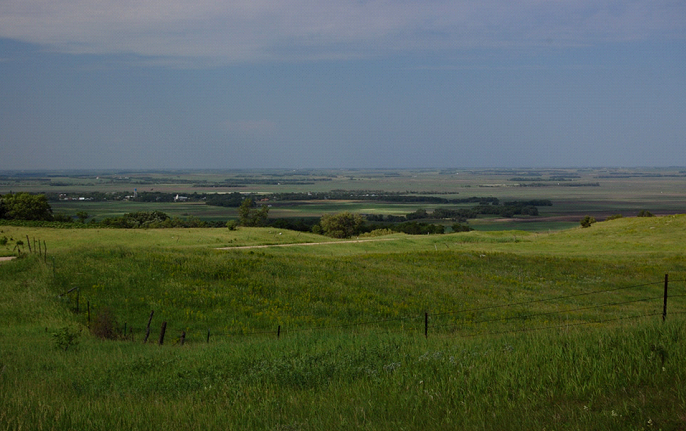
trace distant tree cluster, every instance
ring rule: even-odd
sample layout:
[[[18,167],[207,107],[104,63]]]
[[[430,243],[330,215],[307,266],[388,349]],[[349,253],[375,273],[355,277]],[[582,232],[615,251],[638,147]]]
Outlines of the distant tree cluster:
[[[0,219],[15,220],[40,221],[53,221],[54,217],[51,208],[45,195],[35,195],[23,192],[14,194],[10,193],[5,195],[0,195]]]
[[[253,199],[247,197],[241,204],[238,209],[239,221],[240,225],[248,227],[258,227],[265,226],[267,223],[269,208],[267,205],[262,205],[260,209],[256,209]]]
[[[596,219],[593,217],[588,215],[586,216],[580,220],[580,224],[582,228],[587,228],[591,226],[592,224],[596,223]]]

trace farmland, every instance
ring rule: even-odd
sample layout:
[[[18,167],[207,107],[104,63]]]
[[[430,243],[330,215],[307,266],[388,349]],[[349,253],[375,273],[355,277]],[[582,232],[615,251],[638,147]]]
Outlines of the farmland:
[[[473,199],[552,202],[538,207],[539,215],[480,216],[470,219],[471,232],[424,235],[394,233],[341,240],[276,227],[119,229],[93,224],[67,223],[53,229],[24,223],[0,224],[0,256],[20,256],[0,264],[0,426],[4,429],[265,429],[288,430],[351,429],[686,429],[686,319],[686,217],[684,213],[684,172],[678,169],[560,169],[552,170],[279,171],[110,173],[4,173],[0,193],[24,191],[62,196],[49,202],[55,211],[73,214],[83,210],[96,219],[140,211],[164,211],[172,216],[216,220],[236,219],[236,207],[213,206],[200,199],[179,202],[139,201],[132,198],[89,200],[85,196],[118,196],[159,192],[185,196],[235,192],[268,200],[270,217],[300,218],[344,211],[369,215],[403,215],[422,209],[469,209]],[[579,219],[588,214],[600,220],[619,212],[625,216],[580,228]],[[649,210],[658,217],[633,217],[641,210]]]
[[[56,197],[51,202],[54,211],[72,215],[80,211],[88,213],[92,220],[119,216],[129,212],[158,210],[177,217],[196,217],[201,220],[219,221],[236,218],[236,207],[209,206],[202,200],[175,202],[146,201],[130,199],[88,200],[79,198],[93,193],[133,195],[135,188],[139,194],[164,193],[191,197],[195,194],[219,194],[238,193],[260,197],[270,206],[270,218],[296,218],[319,217],[323,214],[345,211],[364,214],[401,216],[421,208],[431,212],[437,208],[466,209],[475,205],[468,203],[434,203],[376,199],[361,200],[358,195],[391,194],[415,198],[439,198],[449,200],[461,200],[471,198],[495,198],[502,202],[513,201],[548,200],[553,204],[538,208],[539,216],[518,216],[506,218],[484,215],[469,221],[470,225],[477,230],[524,230],[538,232],[571,228],[586,214],[600,220],[615,214],[634,216],[643,209],[659,215],[684,213],[686,171],[678,168],[648,168],[640,169],[598,168],[591,169],[411,170],[309,170],[157,172],[0,172],[0,193],[17,192],[45,193]],[[284,200],[278,197],[284,193],[345,195],[347,190],[349,198]],[[432,220],[448,226],[452,223],[448,220]]]

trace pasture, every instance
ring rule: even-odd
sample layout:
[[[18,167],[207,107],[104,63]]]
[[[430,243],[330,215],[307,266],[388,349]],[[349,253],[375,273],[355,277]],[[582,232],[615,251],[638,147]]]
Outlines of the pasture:
[[[0,237],[44,240],[48,247],[47,260],[34,253],[0,265],[0,424],[7,429],[305,429],[682,429],[686,424],[685,356],[686,264],[683,245],[686,238],[686,215],[647,218],[626,218],[549,233],[517,231],[480,231],[456,234],[414,236],[395,234],[367,242],[342,242],[311,234],[264,228],[115,230],[111,229],[54,229],[1,226]],[[87,330],[107,314],[118,335],[103,341]],[[670,295],[667,319],[662,323],[664,274],[670,274]],[[151,309],[154,313],[150,340],[142,343]],[[66,351],[58,341],[70,334],[77,336]],[[161,322],[167,322],[166,341],[158,346]],[[237,247],[302,243],[291,247],[243,248]]]

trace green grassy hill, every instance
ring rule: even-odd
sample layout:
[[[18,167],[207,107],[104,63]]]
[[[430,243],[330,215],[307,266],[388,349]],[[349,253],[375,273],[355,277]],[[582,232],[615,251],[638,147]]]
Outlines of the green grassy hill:
[[[41,239],[48,247],[47,260],[33,253],[0,265],[0,425],[8,429],[628,429],[686,429],[684,322],[686,275],[686,215],[636,219],[620,219],[549,234],[518,232],[477,232],[430,236],[391,235],[366,242],[343,242],[308,234],[272,229],[63,230],[0,226],[7,255],[20,239],[26,244]],[[88,332],[112,324],[118,334],[116,340],[101,340]],[[662,324],[664,275],[670,274],[668,319]],[[142,343],[151,309],[154,313],[149,344]],[[165,345],[157,346],[161,323],[167,322]],[[303,245],[254,248],[238,247],[295,244]],[[65,339],[69,334],[77,335],[72,345]]]

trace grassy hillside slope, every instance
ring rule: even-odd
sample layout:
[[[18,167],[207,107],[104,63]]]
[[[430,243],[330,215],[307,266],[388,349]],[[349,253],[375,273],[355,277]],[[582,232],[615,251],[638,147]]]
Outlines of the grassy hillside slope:
[[[48,260],[34,254],[0,265],[0,425],[8,429],[549,429],[686,429],[686,376],[684,311],[686,215],[645,219],[621,219],[556,233],[486,232],[414,237],[394,234],[383,241],[225,250],[218,247],[332,241],[322,237],[270,229],[87,230],[61,230],[2,227],[1,237],[46,240]],[[91,327],[107,309],[127,338],[103,342],[88,333],[87,305],[91,307]],[[663,280],[667,272],[671,280],[668,319],[661,323]],[[59,351],[54,334],[80,334],[77,345]],[[150,343],[141,343],[150,310],[155,310]],[[168,322],[165,345],[156,345],[162,321]],[[426,312],[429,318],[429,338],[424,337]],[[186,332],[185,345],[178,343],[181,333]]]

